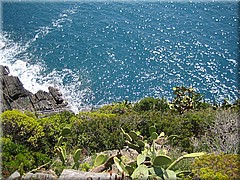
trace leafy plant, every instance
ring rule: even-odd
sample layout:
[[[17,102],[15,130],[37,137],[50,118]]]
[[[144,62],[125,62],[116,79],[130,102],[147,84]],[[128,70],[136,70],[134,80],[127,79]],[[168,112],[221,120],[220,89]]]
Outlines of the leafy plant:
[[[94,166],[96,167],[104,163],[105,163],[108,158],[108,156],[104,154],[101,154],[97,155],[97,156],[94,161]]]
[[[184,155],[180,157],[174,161],[168,156],[166,151],[158,150],[156,142],[158,139],[162,139],[165,135],[164,133],[157,134],[156,130],[157,129],[153,126],[149,128],[149,132],[151,141],[151,143],[147,143],[147,140],[142,140],[143,137],[139,134],[135,132],[131,131],[130,133],[126,133],[122,130],[126,138],[126,142],[129,147],[135,149],[139,154],[137,158],[134,162],[126,163],[120,158],[114,156],[114,161],[120,172],[124,172],[126,176],[130,176],[133,179],[149,179],[147,178],[154,179],[156,178],[161,179],[176,179],[178,175],[182,174],[184,172],[178,172],[173,170],[173,167],[183,159],[188,158],[193,158],[198,157],[204,155],[204,153],[193,153]]]
[[[66,142],[64,146],[62,146],[62,145],[64,141],[68,140],[68,137],[71,132],[71,129],[68,127],[66,127],[62,129],[61,136],[59,138],[57,143],[55,147],[55,151],[56,151],[59,157],[62,162],[62,165],[65,166],[66,166],[67,154],[66,148],[67,144]],[[75,169],[73,168],[78,169],[80,165],[79,159],[80,160],[81,153],[81,149],[77,149],[74,153],[73,158],[74,163],[72,167],[73,169]]]

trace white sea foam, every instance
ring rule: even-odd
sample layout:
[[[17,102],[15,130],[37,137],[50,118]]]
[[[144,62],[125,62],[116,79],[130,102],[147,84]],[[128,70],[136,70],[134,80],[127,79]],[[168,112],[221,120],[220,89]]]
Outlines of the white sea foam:
[[[87,106],[91,100],[91,90],[89,86],[83,86],[80,77],[82,73],[77,70],[75,71],[68,69],[57,70],[53,69],[50,73],[46,73],[47,69],[48,70],[46,65],[42,59],[36,59],[31,56],[26,50],[30,47],[39,39],[46,37],[50,33],[57,29],[62,27],[65,22],[71,22],[71,20],[68,16],[77,12],[77,7],[73,7],[62,12],[57,19],[53,20],[52,23],[47,26],[43,27],[39,27],[36,31],[34,37],[24,44],[18,42],[14,42],[10,37],[11,35],[5,32],[0,34],[0,64],[6,66],[10,67],[10,75],[18,76],[21,81],[26,89],[35,94],[39,90],[48,91],[48,86],[53,86],[59,88],[63,95],[64,99],[66,99],[72,111],[76,113]],[[71,77],[71,82],[66,82],[63,80],[69,76]],[[35,63],[31,63],[34,61]]]
[[[38,62],[38,64],[31,65],[29,62],[31,61],[31,57],[25,55],[21,56],[18,55],[25,53],[26,47],[15,42],[14,42],[6,37],[7,35],[0,34],[0,44],[5,44],[4,48],[0,49],[0,64],[3,65],[8,66],[10,69],[10,75],[17,76],[18,76],[23,83],[24,83],[24,87],[28,90],[34,93],[41,89],[45,90],[48,88],[43,85],[45,84],[40,84],[36,83],[36,77],[40,77],[40,74],[44,66],[41,62]]]

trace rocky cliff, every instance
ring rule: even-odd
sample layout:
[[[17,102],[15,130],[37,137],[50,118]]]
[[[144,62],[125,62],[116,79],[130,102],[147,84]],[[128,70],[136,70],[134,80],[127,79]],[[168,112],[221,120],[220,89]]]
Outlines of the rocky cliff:
[[[30,92],[24,88],[22,83],[19,79],[18,77],[9,75],[10,71],[8,67],[0,65],[0,92],[1,96],[0,101],[0,108],[2,112],[8,110],[17,109],[22,111],[43,112],[41,113],[47,112],[60,111],[65,110],[67,106],[67,102],[62,98],[62,94],[60,92],[57,88],[51,87],[48,88],[49,92],[44,92],[46,91],[40,90],[34,94]]]

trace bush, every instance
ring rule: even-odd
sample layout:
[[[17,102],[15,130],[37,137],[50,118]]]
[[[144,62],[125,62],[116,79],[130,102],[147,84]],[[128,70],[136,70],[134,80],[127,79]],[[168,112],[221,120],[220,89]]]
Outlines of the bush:
[[[131,112],[133,108],[131,103],[126,100],[125,101],[116,103],[108,104],[110,105],[105,105],[97,109],[92,110],[99,113],[113,114],[117,114],[121,115],[127,112]]]
[[[71,143],[73,147],[78,147],[86,149],[88,153],[92,153],[115,149],[119,149],[123,148],[124,142],[123,135],[122,137],[121,127],[127,130],[136,130],[138,126],[141,122],[140,116],[134,112],[123,114],[121,115],[92,112],[82,112],[78,114],[78,118],[75,119],[72,125],[72,137],[73,141]]]
[[[135,111],[139,112],[143,111],[147,111],[152,110],[152,111],[156,110],[154,111],[159,111],[163,112],[168,110],[169,108],[169,106],[167,100],[162,97],[162,99],[150,97],[147,97],[141,100],[137,103],[133,107]]]
[[[80,113],[79,115],[79,119],[76,119],[72,127],[73,141],[71,145],[85,148],[89,153],[93,152],[97,152],[110,149],[118,148],[122,147],[123,141],[123,139],[121,135],[120,126],[119,120],[115,117],[117,115],[111,114],[106,114],[98,113],[94,112],[96,113]]]
[[[15,143],[9,138],[2,138],[2,170],[3,176],[8,176],[17,170],[22,174],[31,170],[50,161],[50,158],[45,154],[43,154],[39,152],[30,151],[26,146],[16,143]]]
[[[45,134],[44,138],[42,138],[41,145],[41,147],[42,151],[51,155],[53,155],[53,150],[61,134],[62,129],[65,127],[71,127],[72,125],[73,120],[74,122],[75,117],[73,113],[66,111],[59,113],[50,115],[50,116],[39,119],[38,120],[39,123],[43,126],[43,130]]]
[[[232,154],[226,154],[220,153],[222,154],[208,154],[196,159],[192,165],[192,171],[194,175],[193,179],[194,178],[199,179],[211,179],[220,180],[224,179],[229,180],[237,179],[240,177],[240,173],[239,169],[240,165],[240,155]]]
[[[20,143],[24,145],[29,146],[33,148],[36,148],[39,144],[40,139],[45,135],[43,131],[43,127],[40,124],[35,118],[27,116],[19,111],[15,110],[11,110],[13,111],[6,111],[2,113],[0,118],[2,121],[3,136],[6,137],[11,137],[14,142],[16,143]]]
[[[172,141],[170,145],[178,146],[183,151],[189,152],[189,153],[193,152],[194,147],[192,141],[192,137],[199,137],[205,134],[206,126],[208,126],[210,122],[212,122],[215,116],[214,112],[211,110],[205,109],[207,110],[203,110],[194,112],[190,111],[185,113],[181,115],[179,114],[175,114],[169,111],[169,112],[164,113],[158,112],[154,112],[150,111],[145,113],[141,115],[142,117],[142,125],[137,127],[139,131],[140,131],[143,136],[148,136],[148,128],[153,125],[157,128],[158,132],[159,133],[163,131],[167,136],[174,135],[178,135],[179,137]],[[201,149],[197,150],[201,152]]]
[[[239,124],[238,126],[239,118],[239,113],[234,111],[235,110],[218,110],[215,117],[211,123],[210,122],[208,126],[205,126],[205,133],[201,137],[193,139],[195,150],[199,150],[199,148],[204,148],[205,151],[210,152],[220,153],[220,152],[236,154],[239,153],[239,144],[240,146],[239,139]]]
[[[192,138],[196,137],[200,137],[204,135],[208,126],[213,122],[215,115],[215,113],[211,111],[207,110],[201,110],[203,111],[189,112],[188,112],[182,115],[181,120],[178,131],[179,130],[178,134],[180,137],[180,147],[183,147],[185,151],[190,152],[194,152],[194,146],[191,140]],[[200,151],[202,151],[202,149],[197,150]]]

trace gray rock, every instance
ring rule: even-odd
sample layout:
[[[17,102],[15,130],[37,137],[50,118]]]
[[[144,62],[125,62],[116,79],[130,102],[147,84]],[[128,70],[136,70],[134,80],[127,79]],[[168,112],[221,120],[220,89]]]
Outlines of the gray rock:
[[[8,180],[20,180],[21,178],[21,176],[19,172],[17,171],[15,171],[9,178],[8,176]]]
[[[7,90],[6,91],[11,101],[18,99],[17,98],[21,96],[25,96],[27,95],[27,91],[24,89],[23,85],[19,79],[18,77],[12,76],[4,76],[3,79],[3,88]]]
[[[40,90],[35,94],[32,93],[25,89],[22,83],[18,77],[13,76],[9,76],[10,71],[8,67],[0,65],[0,85],[1,89],[0,94],[0,105],[1,109],[0,111],[3,112],[7,110],[17,109],[23,111],[27,111],[36,112],[41,114],[46,112],[48,113],[55,112],[59,112],[69,110],[66,108],[68,104],[62,97],[61,93],[58,89],[53,87],[49,87],[49,92],[46,92],[42,90]]]
[[[37,100],[38,101],[45,100],[49,98],[49,94],[46,92],[42,90],[39,90],[35,95],[35,96]]]
[[[57,180],[57,176],[55,176],[52,174],[42,172],[39,172],[35,173],[28,173],[22,177],[22,180],[33,180],[31,179],[38,180]]]
[[[48,87],[49,92],[53,97],[56,102],[56,104],[60,104],[64,102],[62,101],[64,101],[62,97],[61,98],[62,95],[59,90],[59,89],[52,87]]]
[[[22,177],[23,180],[31,180],[33,175],[33,173],[29,172],[24,175]]]
[[[12,109],[17,109],[22,110],[29,111],[33,112],[35,110],[34,107],[33,107],[29,97],[27,96],[23,97],[20,97],[14,101],[10,103],[10,105]],[[19,106],[20,105],[22,106]]]
[[[0,75],[8,75],[10,72],[9,68],[6,66],[4,66],[0,65]]]
[[[71,169],[64,169],[59,178],[59,180],[100,180],[98,179],[105,180],[113,180],[118,179],[120,180],[121,178],[120,176],[116,174],[105,173],[101,173],[85,172],[79,171]]]
[[[0,102],[1,111],[3,112],[7,110],[11,109],[10,103],[7,98],[4,98],[3,94],[0,92],[1,93]]]
[[[57,178],[58,177],[54,177],[52,174],[40,173],[35,173],[34,175],[33,173],[32,179],[37,180],[56,180]]]
[[[46,100],[42,100],[38,102],[34,104],[33,103],[35,111],[39,111],[37,112],[41,111],[44,111],[53,110],[52,104],[48,101]]]

